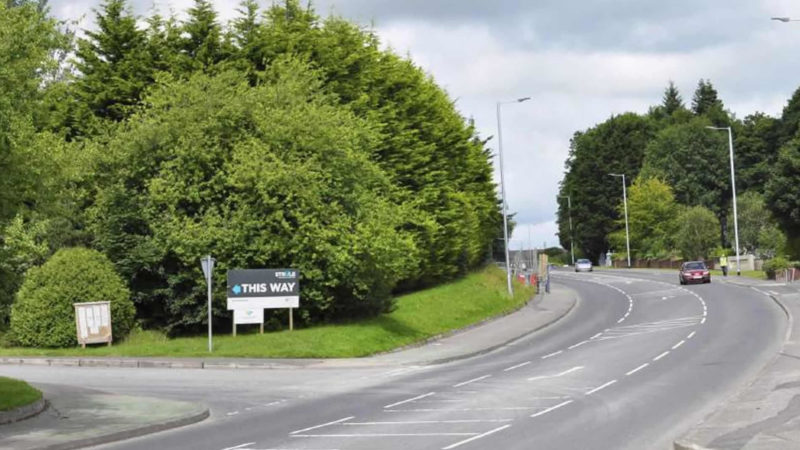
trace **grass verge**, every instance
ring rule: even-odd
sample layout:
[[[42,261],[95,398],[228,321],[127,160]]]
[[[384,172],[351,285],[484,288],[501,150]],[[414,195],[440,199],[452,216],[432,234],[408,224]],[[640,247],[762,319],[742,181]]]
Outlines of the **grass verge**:
[[[757,271],[753,270],[753,271],[746,270],[741,272],[741,276],[749,278],[765,280],[767,279],[765,271]],[[711,270],[710,273],[715,276],[719,277],[723,277],[722,270]],[[729,269],[728,273],[728,277],[735,277],[737,276],[736,272]]]
[[[454,282],[399,297],[394,311],[374,318],[352,323],[317,326],[310,328],[261,334],[215,335],[213,357],[328,358],[359,357],[399,348],[515,310],[525,304],[535,293],[535,288],[516,285],[514,298],[507,296],[505,273],[492,266]],[[111,347],[102,346],[83,349],[78,348],[62,349],[0,348],[0,356],[79,356],[83,357],[106,356],[133,357],[208,357],[206,336],[177,338],[171,339],[155,331],[134,332],[126,341]]]
[[[33,403],[40,399],[42,395],[40,391],[32,387],[23,381],[0,376],[0,411],[6,411]]]

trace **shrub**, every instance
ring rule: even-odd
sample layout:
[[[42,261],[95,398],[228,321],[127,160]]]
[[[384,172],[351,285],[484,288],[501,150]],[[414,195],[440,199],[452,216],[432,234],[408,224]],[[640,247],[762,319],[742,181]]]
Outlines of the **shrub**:
[[[776,272],[784,270],[790,267],[790,262],[786,259],[782,257],[776,257],[764,262],[762,270],[766,273],[768,279],[775,279],[776,275]]]
[[[27,272],[11,312],[11,331],[15,342],[23,346],[64,347],[77,345],[73,303],[103,301],[111,301],[112,330],[115,340],[125,337],[133,326],[135,311],[129,292],[120,276],[116,273],[112,264],[106,257],[97,251],[83,248],[70,248],[59,251],[42,266],[32,268]]]

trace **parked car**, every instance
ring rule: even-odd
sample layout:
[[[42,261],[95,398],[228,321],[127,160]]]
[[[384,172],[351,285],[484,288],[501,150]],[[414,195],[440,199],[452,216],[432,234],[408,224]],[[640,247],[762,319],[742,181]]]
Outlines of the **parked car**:
[[[693,282],[711,283],[711,278],[709,270],[704,261],[691,261],[689,262],[684,262],[681,266],[679,274],[679,281],[681,285]]]
[[[593,271],[593,269],[591,261],[587,259],[580,259],[576,261],[575,266],[575,272],[587,271],[589,272]]]

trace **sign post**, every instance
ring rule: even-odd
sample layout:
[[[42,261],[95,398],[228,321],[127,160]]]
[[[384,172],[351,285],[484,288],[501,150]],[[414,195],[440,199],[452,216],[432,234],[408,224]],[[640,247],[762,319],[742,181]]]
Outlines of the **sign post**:
[[[201,259],[201,264],[203,272],[207,282],[207,290],[208,304],[207,308],[208,312],[208,351],[212,352],[213,347],[212,342],[212,281],[213,270],[216,260],[209,255],[208,254],[205,258]]]
[[[109,347],[113,341],[112,334],[110,306],[110,302],[104,301],[102,302],[74,303],[77,333],[77,339],[82,348],[86,348],[86,344],[101,343],[106,343]]]
[[[229,270],[227,278],[227,308],[234,311],[234,333],[237,324],[248,323],[260,323],[263,334],[263,309],[289,308],[289,328],[293,330],[293,308],[299,307],[299,271],[295,269],[245,269],[243,270]],[[242,314],[246,311],[258,311],[258,314]]]

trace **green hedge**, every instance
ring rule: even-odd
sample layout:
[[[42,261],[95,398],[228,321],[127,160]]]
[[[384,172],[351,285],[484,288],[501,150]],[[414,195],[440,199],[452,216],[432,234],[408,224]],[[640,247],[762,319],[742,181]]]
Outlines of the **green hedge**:
[[[24,346],[53,347],[65,347],[77,345],[73,303],[104,301],[111,301],[112,330],[115,340],[125,337],[129,332],[134,322],[135,310],[129,291],[109,260],[98,251],[82,248],[61,249],[42,266],[30,269],[26,274],[24,282],[17,295],[11,314],[11,333],[15,342]]]

